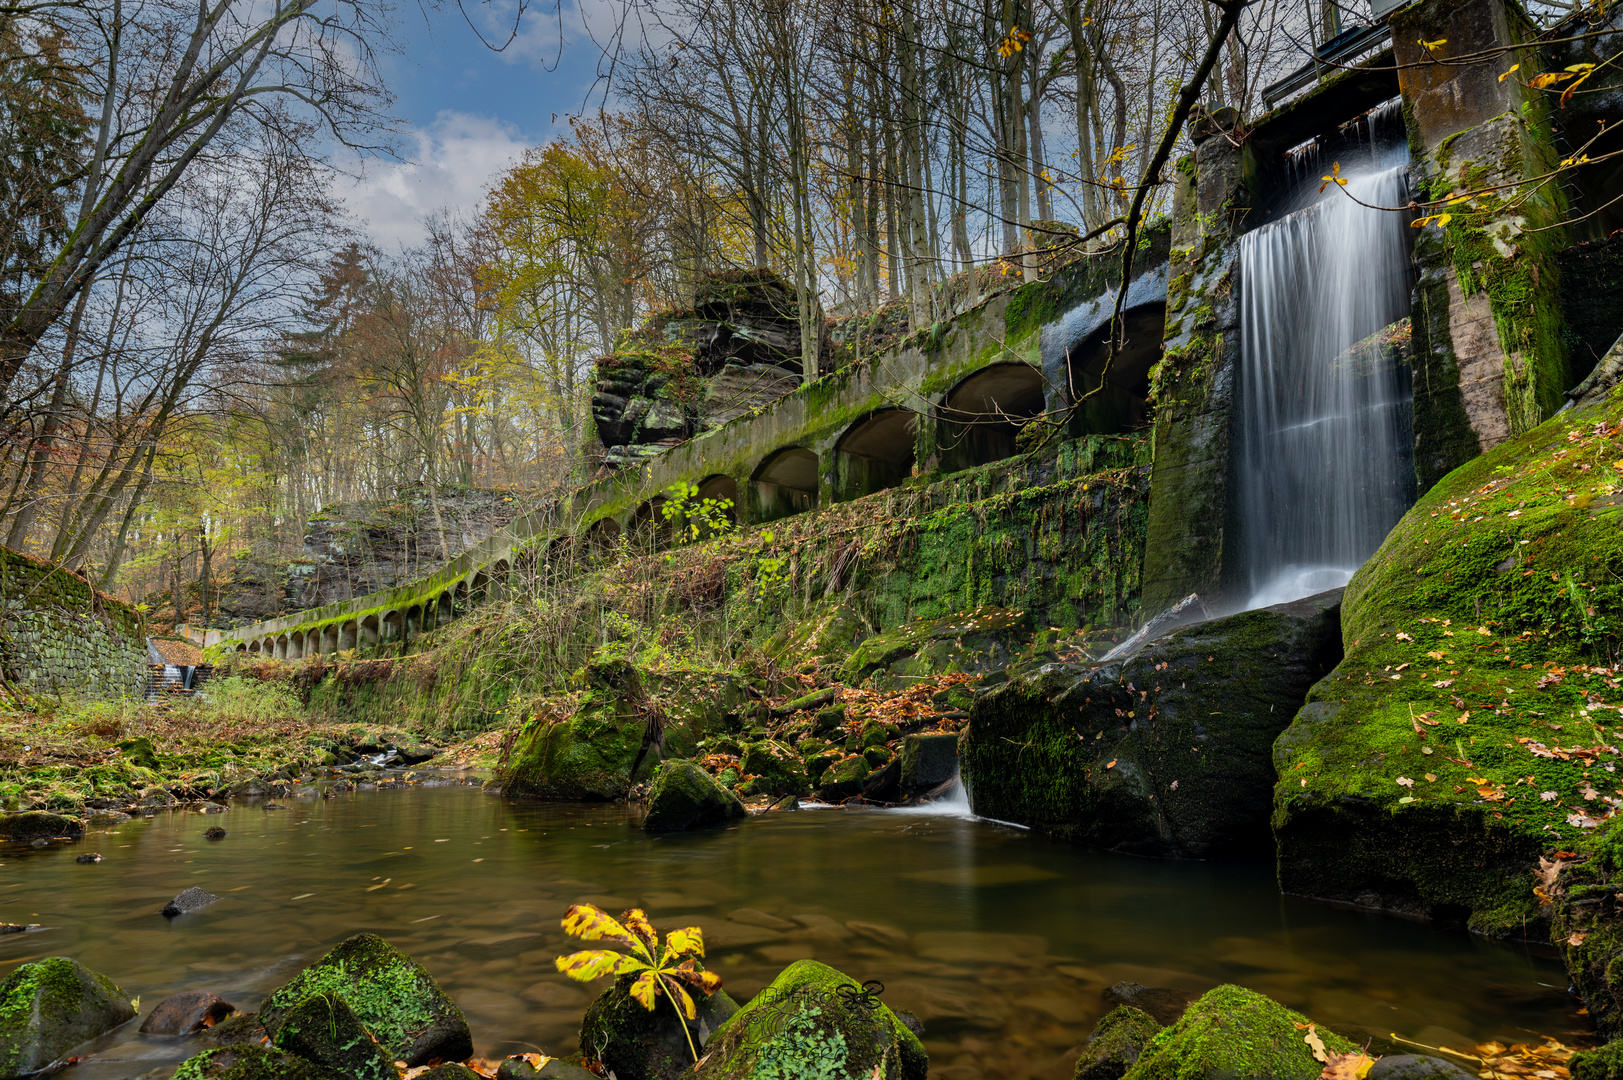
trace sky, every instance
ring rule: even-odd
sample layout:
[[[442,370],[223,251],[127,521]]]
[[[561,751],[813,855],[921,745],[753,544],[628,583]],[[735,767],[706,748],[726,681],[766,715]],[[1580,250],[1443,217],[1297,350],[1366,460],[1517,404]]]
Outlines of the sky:
[[[475,212],[491,179],[531,147],[567,130],[567,116],[600,101],[592,95],[600,52],[585,33],[577,8],[565,10],[566,39],[560,49],[558,16],[537,10],[526,11],[519,21],[519,37],[500,53],[487,47],[453,0],[436,10],[416,0],[399,0],[395,26],[397,51],[380,56],[382,72],[396,98],[392,113],[401,123],[400,158],[348,163],[346,171],[360,174],[338,184],[358,228],[387,251],[422,241],[424,217],[443,208],[468,214]],[[513,23],[491,13],[492,0],[465,0],[468,13],[482,22],[486,39],[502,42]]]

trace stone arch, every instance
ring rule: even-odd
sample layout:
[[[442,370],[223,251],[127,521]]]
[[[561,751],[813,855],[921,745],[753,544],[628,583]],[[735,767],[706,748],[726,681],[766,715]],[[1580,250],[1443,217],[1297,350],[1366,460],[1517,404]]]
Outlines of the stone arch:
[[[1123,313],[1123,346],[1112,361],[1109,357],[1110,323],[1099,327],[1065,349],[1067,381],[1066,400],[1081,403],[1071,422],[1071,434],[1120,434],[1145,428],[1151,419],[1150,372],[1162,356],[1166,308],[1162,301],[1131,308]]]
[[[354,619],[344,622],[339,629],[337,646],[339,651],[352,650],[359,646],[359,623]]]
[[[908,410],[891,407],[877,410],[854,422],[842,435],[835,446],[836,500],[843,501],[895,486],[911,475],[915,460],[917,416]]]
[[[288,635],[284,634],[277,638],[275,642],[275,657],[279,660],[286,660],[292,658],[289,654],[290,644],[290,639]]]
[[[819,463],[817,455],[805,447],[786,447],[766,456],[752,475],[760,521],[768,521],[815,509],[818,501]]]
[[[662,548],[670,546],[673,533],[672,523],[665,515],[664,510],[669,500],[663,493],[645,501],[634,510],[627,521],[626,531],[635,537],[637,543]]]
[[[259,655],[261,648],[260,642],[256,640],[239,649],[239,651],[245,651],[255,656]]]
[[[288,638],[287,658],[291,660],[303,658],[311,652],[310,643],[308,639],[309,635],[299,631],[293,631]]]
[[[433,621],[435,626],[445,626],[455,619],[455,603],[454,596],[451,590],[441,592],[437,602],[433,605],[437,610]]]
[[[616,543],[622,534],[622,530],[618,523],[610,518],[602,518],[595,522],[584,531],[583,539],[588,549],[596,553],[605,553]]]
[[[1040,372],[1028,363],[1012,362],[989,365],[961,381],[944,396],[937,408],[937,435],[943,471],[952,471],[984,465],[1016,455],[1016,437],[1024,424],[1045,411],[1044,381]]]
[[[697,507],[707,502],[711,504],[704,517],[713,525],[726,521],[728,528],[736,525],[739,519],[739,489],[737,481],[728,474],[712,474],[699,482],[691,501]],[[725,529],[713,529],[701,524],[701,539]]]
[[[360,620],[359,627],[359,645],[368,648],[374,648],[381,642],[381,628],[380,619],[377,614],[367,616]]]
[[[469,591],[469,598],[470,604],[481,604],[488,598],[490,582],[490,576],[483,567],[474,573]]]
[[[404,632],[402,640],[407,641],[414,639],[423,632],[423,621],[424,611],[422,605],[414,605],[405,610],[404,625]]]
[[[383,635],[382,640],[392,642],[405,640],[406,634],[405,614],[399,610],[390,610],[385,613],[382,620],[381,630]]]
[[[469,610],[471,592],[468,578],[463,578],[457,582],[453,590],[454,613],[459,614],[464,614]]]

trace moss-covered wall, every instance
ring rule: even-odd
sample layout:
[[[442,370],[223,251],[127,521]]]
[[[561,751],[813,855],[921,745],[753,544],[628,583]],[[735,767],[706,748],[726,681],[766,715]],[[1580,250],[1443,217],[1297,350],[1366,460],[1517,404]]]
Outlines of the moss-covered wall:
[[[99,593],[81,576],[5,548],[0,548],[0,667],[6,679],[36,693],[92,698],[112,698],[139,694],[145,674],[146,652],[140,617],[129,606]]]

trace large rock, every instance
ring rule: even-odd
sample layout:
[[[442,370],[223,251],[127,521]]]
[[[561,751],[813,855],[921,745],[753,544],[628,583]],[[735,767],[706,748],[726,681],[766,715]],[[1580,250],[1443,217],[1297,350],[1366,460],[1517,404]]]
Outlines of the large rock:
[[[1161,1029],[1161,1025],[1147,1013],[1129,1006],[1118,1006],[1096,1024],[1076,1064],[1073,1080],[1119,1080],[1138,1060],[1147,1044]]]
[[[765,739],[745,745],[740,765],[743,772],[755,776],[747,793],[781,796],[786,794],[799,795],[808,793],[810,789],[803,760],[793,749],[775,740]]]
[[[689,761],[679,760],[661,763],[653,781],[643,827],[650,831],[676,831],[718,825],[747,816],[747,812],[738,797],[719,783],[703,769]]]
[[[887,1080],[925,1080],[929,1059],[919,1038],[887,1006],[866,995],[861,985],[838,971],[815,961],[801,960],[791,965],[725,1024],[705,1048],[704,1055],[683,1080],[744,1080],[756,1077],[846,1076]]]
[[[905,790],[933,787],[958,776],[958,736],[954,734],[911,734],[904,737],[900,759],[900,785]]]
[[[976,814],[1029,825],[1064,837],[1134,854],[1201,858],[1254,856],[1270,850],[1268,823],[1274,785],[1272,746],[1314,683],[1333,667],[1340,653],[1337,592],[1248,612],[1177,629],[1122,663],[1090,667],[1052,663],[977,696],[961,746],[961,768]]]
[[[619,800],[630,787],[630,771],[643,745],[651,708],[663,717],[660,746],[650,748],[638,768],[639,776],[647,777],[661,757],[688,757],[696,752],[698,739],[726,728],[726,719],[746,701],[743,680],[733,673],[691,670],[658,673],[643,671],[622,659],[599,659],[575,676],[584,691],[576,710],[566,718],[534,717],[522,726],[498,778],[504,793],[551,799]]]
[[[345,940],[267,998],[259,1017],[274,1042],[294,1011],[309,999],[324,995],[342,1000],[382,1046],[391,1060],[402,1060],[415,1067],[432,1059],[463,1060],[473,1053],[467,1019],[424,968],[375,935],[362,933]]]
[[[60,1059],[79,1044],[103,1035],[137,1015],[127,995],[108,978],[89,970],[67,957],[52,957],[19,966],[0,986],[0,1077],[11,1078],[37,1071]]]
[[[1126,1073],[1127,1080],[1318,1080],[1324,1068],[1303,1038],[1308,1019],[1256,992],[1230,985],[1218,986],[1192,1003],[1177,1022],[1158,1033],[1144,1048],[1136,1063]],[[1323,1027],[1315,1030],[1329,1052],[1352,1053],[1356,1047]]]
[[[76,818],[40,811],[25,812],[0,816],[0,841],[31,841],[36,839],[77,838],[83,836],[83,823]]]
[[[273,1041],[276,1047],[337,1072],[361,1080],[398,1080],[392,1061],[344,999],[330,992],[306,997],[280,1018]]]
[[[288,1053],[255,1046],[236,1045],[207,1050],[184,1061],[172,1076],[170,1080],[344,1080],[343,1075]]]
[[[167,918],[173,918],[183,914],[189,914],[218,902],[221,898],[199,887],[194,886],[182,891],[173,898],[159,912]]]
[[[1571,848],[1609,813],[1614,784],[1590,770],[1614,761],[1616,741],[1591,704],[1616,702],[1615,677],[1602,671],[1623,644],[1623,545],[1618,542],[1623,506],[1616,464],[1623,456],[1623,395],[1615,392],[1606,402],[1566,412],[1449,473],[1416,503],[1347,586],[1342,622],[1347,657],[1317,687],[1276,746],[1275,830],[1283,891],[1468,923],[1482,933],[1544,936],[1547,923],[1530,886],[1540,852]]]
[[[620,1080],[676,1080],[694,1061],[688,1038],[695,1047],[703,1048],[714,1032],[738,1011],[737,1003],[722,989],[707,997],[696,995],[697,1020],[686,1024],[689,1034],[683,1035],[684,1022],[670,1001],[662,994],[655,998],[655,1008],[649,1011],[628,992],[635,976],[621,976],[589,1006],[580,1027],[580,1050],[586,1058],[600,1062]]]
[[[193,991],[172,995],[158,1003],[139,1028],[141,1034],[166,1035],[190,1035],[211,1027],[231,1015],[234,1010],[232,1004],[209,991]]]
[[[877,685],[903,687],[922,676],[953,672],[983,673],[1003,671],[1032,638],[1030,617],[1026,613],[990,607],[982,607],[943,618],[913,621],[861,640],[840,667],[841,679],[851,685],[868,680]]]

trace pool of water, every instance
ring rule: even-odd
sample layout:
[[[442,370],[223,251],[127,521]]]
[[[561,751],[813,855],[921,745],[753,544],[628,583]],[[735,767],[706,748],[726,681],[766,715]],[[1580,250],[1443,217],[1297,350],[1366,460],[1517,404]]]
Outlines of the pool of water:
[[[1118,979],[1200,991],[1224,981],[1252,987],[1343,1031],[1401,1035],[1436,1046],[1572,1035],[1586,1028],[1553,953],[1508,946],[1413,922],[1280,897],[1269,867],[1147,861],[1096,853],[1007,826],[956,816],[884,811],[809,810],[769,815],[719,831],[650,837],[619,806],[511,802],[466,786],[361,792],[326,800],[288,800],[283,811],[239,801],[225,813],[175,812],[90,833],[82,843],[0,857],[0,921],[42,923],[43,930],[0,939],[0,975],[22,961],[61,953],[112,977],[147,1010],[171,992],[206,988],[249,1010],[307,962],[355,931],[374,931],[425,964],[468,1015],[479,1053],[490,1056],[528,1050],[575,1053],[578,1022],[594,991],[557,975],[552,959],[572,947],[557,922],[571,902],[645,907],[659,929],[699,924],[710,947],[709,963],[742,1001],[793,960],[809,956],[884,985],[883,1001],[923,1017],[934,1077],[1068,1077],[1077,1048],[1102,1010],[1101,990]],[[135,1022],[69,1075],[87,1080],[143,1075],[185,1056],[185,1044],[134,1035]],[[157,911],[171,896],[195,884],[224,898],[204,911],[167,922]],[[106,856],[100,864],[77,864],[73,856],[92,849]],[[230,831],[223,841],[203,839],[212,824]]]

